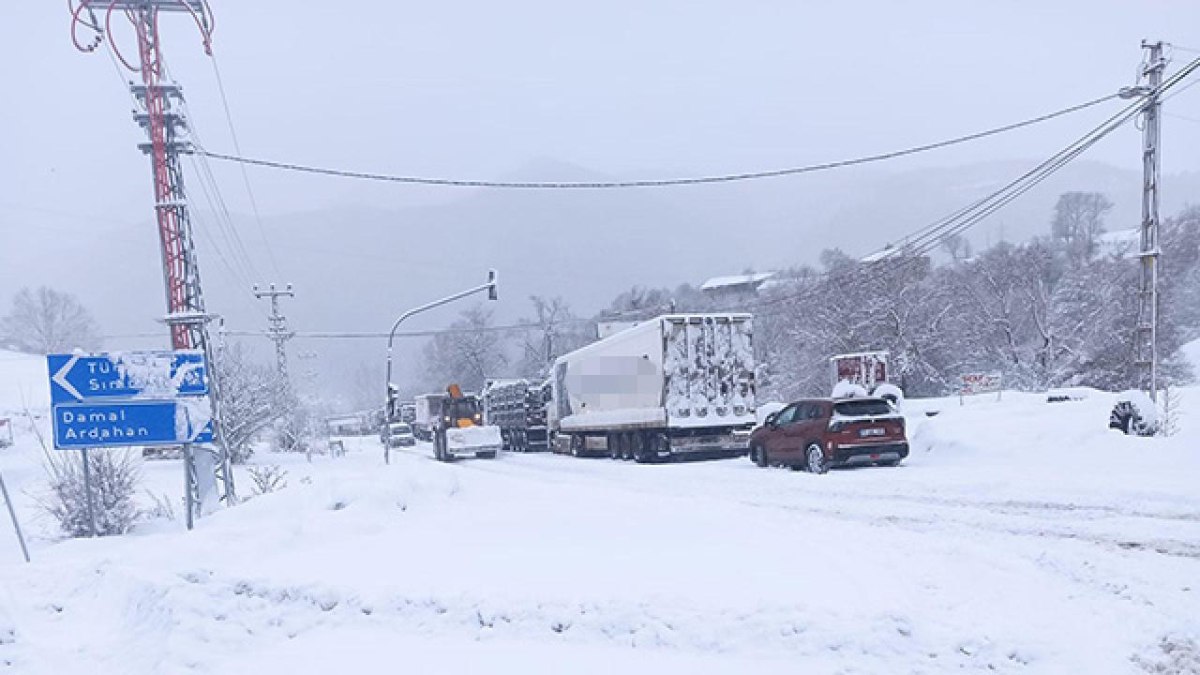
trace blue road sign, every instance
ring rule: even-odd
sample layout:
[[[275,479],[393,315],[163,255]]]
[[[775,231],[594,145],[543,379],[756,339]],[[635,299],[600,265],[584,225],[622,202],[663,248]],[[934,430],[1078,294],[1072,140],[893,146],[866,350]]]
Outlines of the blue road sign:
[[[50,376],[51,400],[53,405],[97,400],[138,398],[147,399],[172,399],[178,396],[200,396],[208,393],[207,369],[203,351],[177,351],[173,352],[136,352],[80,355],[70,354],[52,354],[47,357]]]
[[[194,404],[172,401],[130,401],[88,404],[65,404],[53,407],[54,448],[61,449],[169,445],[188,443],[212,443],[212,431],[207,402],[193,399]]]

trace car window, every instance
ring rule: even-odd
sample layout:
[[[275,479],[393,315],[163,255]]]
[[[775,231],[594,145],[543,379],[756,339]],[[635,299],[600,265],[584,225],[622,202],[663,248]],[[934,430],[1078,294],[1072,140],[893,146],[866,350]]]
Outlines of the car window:
[[[781,410],[776,417],[776,426],[786,426],[793,423],[799,406],[793,405]]]
[[[807,417],[810,419],[820,419],[824,417],[823,405],[820,403],[814,403],[808,405],[808,413]]]
[[[853,400],[840,401],[835,404],[835,412],[840,415],[847,416],[864,416],[885,415],[893,413],[893,410],[887,402],[881,399],[857,399]]]

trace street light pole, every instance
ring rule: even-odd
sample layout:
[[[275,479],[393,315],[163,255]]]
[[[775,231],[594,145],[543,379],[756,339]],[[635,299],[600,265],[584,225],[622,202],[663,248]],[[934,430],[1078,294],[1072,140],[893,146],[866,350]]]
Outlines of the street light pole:
[[[384,414],[384,430],[383,434],[385,463],[390,463],[390,427],[392,411],[394,407],[394,392],[392,383],[393,345],[396,332],[401,323],[412,316],[480,292],[487,291],[489,300],[497,300],[497,274],[495,270],[489,270],[487,283],[485,283],[409,310],[403,313],[395,320],[388,337],[386,365],[386,388]]]

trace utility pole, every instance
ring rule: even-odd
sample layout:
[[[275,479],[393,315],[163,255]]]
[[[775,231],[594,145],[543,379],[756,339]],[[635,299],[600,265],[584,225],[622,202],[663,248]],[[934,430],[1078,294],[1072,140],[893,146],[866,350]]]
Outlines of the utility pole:
[[[279,297],[296,297],[290,283],[286,285],[285,290],[277,290],[275,283],[271,283],[266,291],[260,291],[256,284],[253,288],[254,296],[259,299],[269,298],[271,305],[267,335],[275,344],[276,350],[277,369],[281,388],[285,391],[290,390],[290,383],[288,377],[286,347],[286,342],[296,334],[288,329],[286,317],[280,312]]]
[[[283,447],[289,451],[294,449],[300,435],[295,423],[295,417],[292,413],[294,400],[287,365],[286,342],[296,335],[288,327],[286,317],[280,312],[280,297],[295,297],[291,283],[287,284],[284,290],[279,290],[273,282],[264,292],[256,285],[252,288],[256,299],[269,298],[271,307],[267,337],[275,343],[278,384],[275,391],[276,399],[276,411],[283,419]]]
[[[1159,301],[1158,282],[1161,253],[1159,246],[1159,233],[1161,105],[1159,90],[1166,65],[1161,41],[1152,43],[1143,40],[1141,47],[1148,53],[1139,78],[1146,80],[1146,85],[1137,87],[1138,93],[1148,96],[1143,111],[1143,196],[1139,259],[1141,267],[1138,316],[1135,331],[1135,356],[1139,377],[1138,386],[1147,388],[1151,400],[1157,401],[1158,369],[1157,336],[1159,317]]]
[[[189,14],[199,30],[206,54],[211,55],[212,16],[206,0],[107,0],[103,3],[91,3],[85,0],[67,5],[71,12],[71,38],[79,51],[94,52],[106,39],[114,57],[128,70],[140,74],[141,83],[129,85],[139,107],[133,111],[134,120],[146,131],[149,140],[138,147],[151,159],[155,217],[159,237],[167,310],[166,322],[170,330],[173,350],[202,350],[211,365],[214,361],[208,331],[210,316],[205,309],[180,159],[180,154],[190,151],[186,120],[182,113],[182,91],[178,85],[165,81],[159,26],[159,12]],[[216,442],[211,451],[198,457],[190,443],[184,446],[189,523],[194,511],[202,513],[207,496],[215,490],[218,499],[232,505],[236,500],[228,452],[221,423],[220,383],[214,367],[209,372],[211,414]],[[128,60],[111,37],[112,18],[127,19],[136,34],[137,60]],[[86,43],[79,42],[78,28],[92,30],[92,39]]]

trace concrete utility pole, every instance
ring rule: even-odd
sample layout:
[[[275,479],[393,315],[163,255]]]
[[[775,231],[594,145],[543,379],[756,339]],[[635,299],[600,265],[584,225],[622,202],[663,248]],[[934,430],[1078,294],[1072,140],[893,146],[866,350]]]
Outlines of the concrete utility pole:
[[[1157,339],[1159,312],[1158,277],[1161,252],[1159,248],[1159,231],[1161,103],[1159,92],[1166,64],[1163,54],[1163,43],[1142,41],[1142,48],[1147,51],[1147,57],[1140,74],[1146,81],[1146,85],[1137,87],[1139,93],[1148,95],[1143,112],[1143,199],[1139,258],[1141,266],[1139,305],[1135,337],[1136,359],[1139,375],[1138,387],[1146,387],[1152,400],[1157,401],[1158,369]]]
[[[287,367],[286,342],[296,335],[288,329],[286,318],[280,311],[279,302],[279,297],[295,297],[290,283],[286,285],[286,290],[276,290],[276,285],[272,283],[267,291],[260,291],[256,284],[253,288],[254,295],[260,299],[265,297],[270,298],[271,306],[271,314],[269,318],[268,338],[275,342],[278,375],[280,379],[280,385],[285,393],[290,390]]]

